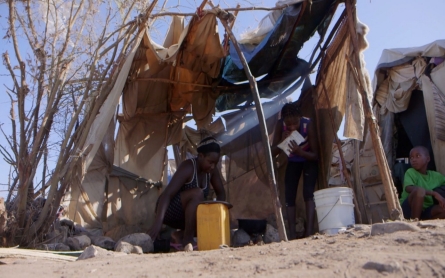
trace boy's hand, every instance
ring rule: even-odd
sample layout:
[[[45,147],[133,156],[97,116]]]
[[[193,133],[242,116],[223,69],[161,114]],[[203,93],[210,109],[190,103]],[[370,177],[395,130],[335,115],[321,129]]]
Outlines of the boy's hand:
[[[445,210],[445,198],[443,197],[438,193],[433,191],[433,196],[438,202],[440,207]]]

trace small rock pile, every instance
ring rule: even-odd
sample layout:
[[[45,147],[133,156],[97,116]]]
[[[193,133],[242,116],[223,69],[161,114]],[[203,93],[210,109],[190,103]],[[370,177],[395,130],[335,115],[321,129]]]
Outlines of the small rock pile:
[[[241,228],[237,230],[232,232],[231,238],[232,238],[231,242],[233,247],[241,247],[249,245],[261,245],[265,243],[280,242],[278,230],[271,225],[267,223],[266,229],[263,235],[259,234],[249,234]]]
[[[135,233],[127,235],[121,238],[116,242],[111,237],[103,236],[96,236],[91,234],[81,227],[74,224],[74,222],[68,219],[63,219],[55,221],[51,232],[47,234],[45,243],[38,246],[37,249],[55,251],[79,251],[86,250],[88,247],[93,246],[100,247],[101,249],[132,254],[152,253],[154,250],[153,242],[150,236],[145,233]],[[97,253],[98,248],[93,248],[95,251]],[[90,252],[95,252],[90,250]]]
[[[74,224],[74,222],[68,219],[57,219],[52,228],[51,232],[46,235],[46,241],[36,249],[52,251],[84,251],[78,259],[85,259],[95,257],[99,255],[109,253],[109,251],[121,252],[127,254],[132,254],[155,253],[154,244],[151,238],[148,234],[141,232],[134,232],[124,236],[116,241],[112,238],[108,236],[101,236],[93,235],[82,227]],[[242,229],[232,230],[231,239],[232,247],[241,247],[251,245],[262,245],[266,243],[280,242],[278,230],[268,223],[263,234],[249,234]]]

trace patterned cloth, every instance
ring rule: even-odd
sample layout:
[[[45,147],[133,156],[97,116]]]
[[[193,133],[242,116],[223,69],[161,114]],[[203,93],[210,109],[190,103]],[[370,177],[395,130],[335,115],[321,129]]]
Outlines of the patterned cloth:
[[[202,188],[204,199],[205,199],[209,193],[210,173],[207,173],[206,176],[204,188],[200,187],[198,183],[198,179],[196,163],[197,163],[197,158],[192,158],[194,159],[189,159],[192,161],[194,168],[194,172],[192,180],[188,183],[185,183],[173,198],[172,198],[165,214],[163,223],[173,228],[180,229],[185,229],[185,214],[182,205],[181,196],[181,192],[191,189],[196,188]]]

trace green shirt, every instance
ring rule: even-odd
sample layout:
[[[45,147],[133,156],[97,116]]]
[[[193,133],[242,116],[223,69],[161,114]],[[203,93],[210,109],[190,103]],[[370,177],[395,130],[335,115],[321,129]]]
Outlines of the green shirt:
[[[424,175],[412,168],[410,168],[405,172],[404,179],[404,186],[400,201],[401,204],[406,200],[409,195],[406,191],[406,186],[418,186],[423,188],[427,190],[432,190],[442,185],[445,185],[445,176],[438,172],[428,170],[426,175]],[[423,205],[423,209],[426,209],[434,204],[432,196],[425,196]]]

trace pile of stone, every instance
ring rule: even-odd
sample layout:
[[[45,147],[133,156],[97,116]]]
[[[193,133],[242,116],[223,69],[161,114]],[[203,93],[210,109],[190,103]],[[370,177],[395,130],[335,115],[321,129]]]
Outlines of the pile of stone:
[[[37,247],[37,249],[55,251],[81,251],[91,246],[96,246],[106,250],[121,252],[128,254],[135,254],[150,253],[154,252],[153,242],[150,236],[145,233],[135,233],[127,235],[115,241],[110,237],[93,235],[80,226],[76,225],[69,219],[56,220],[53,226],[50,233],[47,234],[45,242]]]
[[[155,252],[153,242],[148,234],[141,232],[134,232],[121,237],[115,235],[122,234],[123,230],[113,234],[115,239],[120,237],[116,242],[112,237],[99,235],[94,235],[72,221],[68,219],[57,219],[50,231],[46,236],[45,241],[35,248],[42,250],[55,251],[81,251],[85,250],[85,253],[91,254],[85,256],[91,257],[93,253],[97,253],[97,250],[121,252],[128,254],[136,254],[151,253]],[[280,242],[278,230],[271,225],[267,224],[264,233],[258,234],[249,234],[242,229],[231,230],[231,243],[232,247],[241,247],[251,245],[261,245],[267,243]],[[128,232],[135,229],[129,229]]]
[[[231,242],[233,247],[239,247],[255,245],[262,245],[266,243],[280,242],[280,238],[279,235],[278,230],[271,225],[267,223],[264,234],[250,234],[242,229],[232,230],[231,238]]]

